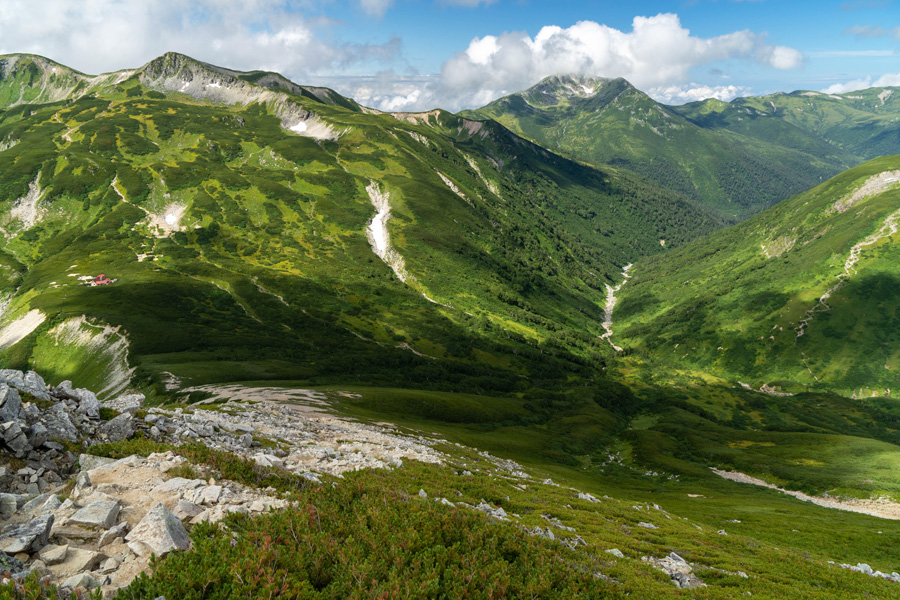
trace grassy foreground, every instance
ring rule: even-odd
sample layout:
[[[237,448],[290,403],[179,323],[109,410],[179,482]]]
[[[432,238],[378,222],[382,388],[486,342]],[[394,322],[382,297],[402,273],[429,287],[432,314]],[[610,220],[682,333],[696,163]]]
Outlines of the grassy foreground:
[[[580,499],[575,488],[515,476],[486,455],[450,443],[440,448],[448,453],[446,465],[427,465],[411,460],[397,470],[359,472],[320,485],[301,480],[292,486],[287,475],[277,487],[297,502],[292,508],[252,518],[236,515],[217,526],[204,525],[193,528],[194,549],[156,562],[153,572],[141,577],[121,593],[126,598],[244,598],[249,597],[340,598],[737,598],[749,591],[756,598],[887,598],[896,592],[896,584],[827,565],[827,552],[768,542],[738,531],[739,525],[728,525],[729,535],[723,535],[717,527],[648,502],[608,498]],[[177,449],[195,463],[213,466],[221,476],[249,483],[266,472],[248,461],[197,446]],[[696,565],[695,572],[709,587],[683,592],[674,587],[666,575],[639,559],[643,556],[662,557],[674,551]],[[100,447],[99,452],[117,456],[137,450],[145,454],[163,447],[131,443]],[[506,511],[510,521],[496,521],[463,505],[483,502]],[[865,519],[838,518],[833,521],[835,538],[848,539],[847,529],[858,528]],[[554,540],[524,533],[535,528],[553,531]],[[896,540],[896,527],[881,534]],[[614,548],[622,552],[624,559],[605,552]],[[446,506],[441,497],[457,506]]]

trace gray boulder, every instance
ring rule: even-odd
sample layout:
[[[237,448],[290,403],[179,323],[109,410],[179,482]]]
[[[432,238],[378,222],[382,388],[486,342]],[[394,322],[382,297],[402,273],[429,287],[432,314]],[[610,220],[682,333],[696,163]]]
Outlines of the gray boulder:
[[[34,371],[27,371],[24,375],[24,385],[21,390],[29,393],[33,396],[42,400],[50,401],[51,399],[49,392],[48,387],[42,377]]]
[[[54,515],[46,515],[14,528],[0,537],[0,551],[10,554],[16,554],[20,552],[37,552],[47,544],[54,519]]]
[[[118,442],[129,438],[133,435],[134,431],[131,414],[123,413],[110,420],[102,425],[99,430],[102,434],[106,435],[110,442]]]
[[[120,507],[118,501],[110,500],[102,500],[91,503],[79,510],[68,519],[68,524],[107,529],[113,526],[120,511]]]
[[[179,519],[161,503],[153,507],[125,538],[129,548],[139,556],[148,556],[152,553],[161,558],[173,550],[186,550],[191,546],[187,531]]]
[[[54,565],[59,564],[65,561],[69,549],[68,545],[48,545],[39,551],[40,559],[47,565]]]
[[[28,437],[28,443],[34,448],[38,448],[48,441],[50,433],[48,429],[40,422],[36,422],[31,425]]]
[[[6,519],[12,516],[17,510],[17,503],[15,495],[6,493],[0,493],[0,518]]]
[[[15,575],[16,574],[22,572],[25,568],[24,563],[20,560],[3,552],[0,552],[0,571],[8,571]]]
[[[64,404],[58,403],[43,413],[43,423],[47,427],[49,438],[74,442],[78,441],[79,431],[72,422]]]
[[[80,466],[83,471],[87,471],[116,462],[116,460],[114,459],[87,454],[80,454],[78,461]]]
[[[0,423],[20,420],[23,416],[21,413],[21,399],[17,390],[6,383],[0,383]]]
[[[673,552],[661,559],[644,556],[642,560],[651,564],[669,575],[674,585],[679,588],[684,589],[693,589],[703,587],[707,587],[705,583],[693,574],[693,568],[688,562],[677,554]]]
[[[2,369],[0,372],[0,382],[4,382],[22,392],[27,393],[39,399],[48,401],[51,399],[48,393],[48,389],[42,377],[33,371],[23,372],[11,369]]]
[[[37,496],[27,501],[20,507],[23,513],[28,514],[35,514],[42,505],[50,498],[50,494],[45,493]]]
[[[93,589],[101,585],[101,581],[86,573],[80,573],[70,577],[63,582],[63,587],[68,587],[74,589],[78,588]]]
[[[191,502],[184,500],[179,500],[173,510],[173,514],[182,521],[190,520],[203,512],[203,509],[199,506]]]
[[[144,393],[136,393],[120,396],[112,400],[108,400],[103,403],[103,406],[109,407],[122,413],[127,413],[134,415],[137,410],[140,409],[145,399]]]
[[[92,391],[82,388],[73,388],[71,381],[65,380],[55,387],[53,391],[56,396],[76,401],[78,402],[77,411],[93,419],[99,419],[100,402]]]
[[[18,422],[14,420],[0,423],[0,436],[7,447],[14,453],[17,458],[22,458],[32,449],[24,432]]]

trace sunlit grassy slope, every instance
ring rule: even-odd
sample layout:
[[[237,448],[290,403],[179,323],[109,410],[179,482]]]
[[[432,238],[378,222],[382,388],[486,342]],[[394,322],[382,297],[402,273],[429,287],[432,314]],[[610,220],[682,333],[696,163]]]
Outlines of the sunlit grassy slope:
[[[897,317],[898,206],[900,202],[900,155],[872,160],[734,227],[715,233],[696,243],[637,264],[616,308],[616,343],[624,347],[632,362],[647,361],[662,379],[707,373],[758,387],[767,383],[791,392],[809,389],[830,389],[850,396],[897,395],[900,352]]]
[[[128,342],[117,377],[130,367],[139,381],[191,383],[265,377],[510,391],[546,380],[556,381],[601,366],[605,344],[598,340],[606,286],[635,257],[661,251],[660,238],[673,246],[716,227],[716,219],[679,196],[616,168],[596,169],[559,157],[514,135],[495,123],[471,122],[443,112],[395,116],[367,111],[329,90],[297,86],[273,74],[232,72],[171,54],[135,70],[92,79],[35,56],[5,57],[0,88],[9,106],[0,112],[0,202],[4,207],[2,255],[7,271],[5,325],[37,310],[46,318],[34,332],[4,350],[4,362],[11,366],[43,365],[51,379],[66,377],[103,389],[115,383],[109,374],[72,373],[63,368],[61,332],[83,315],[94,325],[116,327]],[[373,252],[366,230],[376,213],[372,193],[388,195],[390,244],[406,265],[398,275]],[[105,288],[84,287],[77,278],[103,273],[119,281]],[[87,335],[71,343],[96,349]],[[294,133],[308,126],[320,139]]]

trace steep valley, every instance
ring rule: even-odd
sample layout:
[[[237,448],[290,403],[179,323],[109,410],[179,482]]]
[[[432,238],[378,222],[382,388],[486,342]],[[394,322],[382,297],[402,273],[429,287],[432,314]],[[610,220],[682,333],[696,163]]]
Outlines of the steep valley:
[[[0,56],[0,453],[0,545],[22,526],[53,516],[46,543],[80,557],[117,559],[80,568],[78,583],[109,595],[123,585],[134,598],[266,597],[679,598],[887,598],[900,593],[900,521],[820,506],[774,489],[832,504],[900,505],[900,352],[895,305],[900,167],[893,113],[897,96],[870,89],[855,99],[790,94],[754,99],[662,107],[624,81],[556,78],[472,112],[386,113],[367,108],[326,88],[298,85],[274,73],[233,71],[171,52],[141,67],[92,77],[31,54]],[[126,537],[152,509],[145,499],[156,495],[184,529],[179,548],[153,564]],[[64,527],[85,504],[114,501],[124,509],[118,521],[71,542]],[[54,586],[69,580],[31,544],[7,579],[26,587],[24,572],[49,568]]]

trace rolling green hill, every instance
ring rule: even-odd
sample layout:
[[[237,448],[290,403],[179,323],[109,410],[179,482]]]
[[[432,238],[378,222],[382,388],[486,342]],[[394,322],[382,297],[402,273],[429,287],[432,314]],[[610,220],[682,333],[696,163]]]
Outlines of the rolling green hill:
[[[712,208],[729,220],[741,220],[871,157],[899,152],[897,97],[889,89],[834,96],[805,92],[738,99],[729,104],[714,99],[679,107],[660,104],[621,79],[584,78],[554,75],[523,92],[504,97],[477,110],[461,113],[467,116],[494,118],[514,131],[551,149],[593,164],[610,164],[630,169],[666,187],[680,192]]]
[[[897,396],[900,359],[896,299],[900,291],[897,276],[900,185],[900,155],[870,160],[747,221],[656,258],[637,263],[631,280],[621,289],[615,315],[615,341],[635,360],[646,360],[660,373],[711,374],[734,381],[739,380],[758,388],[766,384],[791,392],[807,389],[829,389],[850,396]]]
[[[894,372],[900,365],[895,311],[900,155],[875,159],[725,230],[722,216],[741,218],[851,159],[851,147],[802,136],[791,122],[760,119],[782,137],[699,125],[618,81],[577,88],[566,78],[520,97],[527,137],[556,131],[545,149],[494,121],[446,113],[386,114],[364,108],[328,89],[297,85],[272,72],[237,72],[169,53],[141,67],[94,77],[35,56],[0,56],[0,366],[35,368],[53,384],[68,378],[109,398],[129,388],[148,392],[150,404],[177,399],[183,412],[222,406],[197,385],[228,382],[268,388],[314,388],[339,414],[438,435],[451,458],[446,465],[408,464],[398,471],[348,477],[324,496],[317,491],[302,502],[332,507],[330,525],[347,532],[378,526],[377,545],[390,538],[398,555],[416,564],[429,562],[415,540],[422,530],[399,502],[417,501],[417,523],[460,532],[458,514],[433,501],[439,496],[506,507],[530,527],[554,528],[582,539],[570,553],[554,539],[532,538],[511,524],[476,529],[510,541],[496,565],[514,557],[548,561],[529,578],[581,564],[590,589],[635,597],[686,597],[642,557],[679,553],[694,561],[708,587],[691,591],[699,598],[816,598],[884,596],[894,584],[828,563],[866,561],[885,571],[897,570],[898,522],[817,507],[770,489],[727,481],[708,468],[736,470],[792,490],[900,502],[900,418]],[[627,169],[572,160],[556,114],[587,115],[580,143],[589,148],[595,127],[613,132]],[[207,588],[205,557],[218,567],[231,536],[201,527],[216,544],[167,559],[153,577]],[[609,291],[631,262],[630,279],[617,289],[612,340],[603,339]],[[265,535],[282,512],[233,522]],[[535,479],[509,478],[520,467],[482,452],[521,462]],[[371,513],[371,522],[347,518],[356,505]],[[133,445],[148,452],[167,449],[140,438]],[[471,561],[471,552],[455,549],[452,565]],[[260,470],[244,461],[240,467],[259,484]],[[115,281],[108,285],[86,285],[101,273]],[[699,190],[718,201],[698,207]],[[620,562],[603,551],[614,547],[625,552]],[[284,527],[274,539],[291,546]]]
[[[0,98],[8,99],[0,114],[0,202],[4,206],[2,260],[6,276],[0,346],[7,366],[35,366],[57,379],[72,378],[110,394],[136,381],[172,385],[241,379],[281,378],[313,382],[348,381],[423,387],[510,390],[558,380],[600,366],[607,346],[601,339],[605,287],[632,260],[714,229],[719,222],[684,198],[616,168],[596,169],[559,157],[490,122],[473,122],[439,111],[418,115],[387,115],[367,110],[327,89],[298,86],[271,73],[238,73],[169,53],[140,68],[91,78],[41,58],[17,55],[0,58]],[[102,273],[118,280],[112,285],[91,288],[81,282]]]
[[[674,111],[702,127],[713,130],[726,130],[760,140],[807,152],[819,152],[829,145],[850,156],[858,162],[897,152],[900,141],[900,89],[888,87],[874,88],[841,94],[828,94],[811,91],[797,91],[790,93],[777,93],[759,97],[739,98],[727,103],[712,99],[670,108]]]

